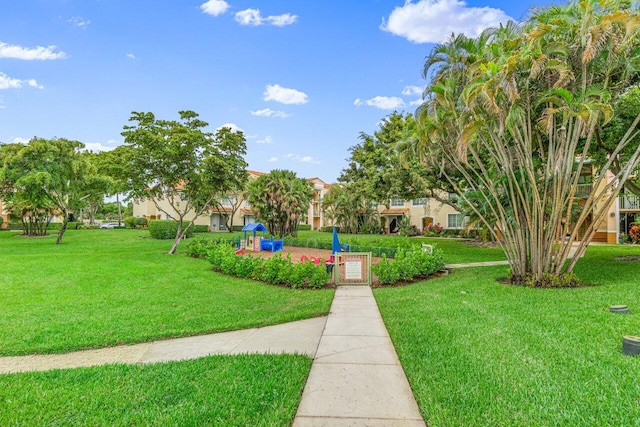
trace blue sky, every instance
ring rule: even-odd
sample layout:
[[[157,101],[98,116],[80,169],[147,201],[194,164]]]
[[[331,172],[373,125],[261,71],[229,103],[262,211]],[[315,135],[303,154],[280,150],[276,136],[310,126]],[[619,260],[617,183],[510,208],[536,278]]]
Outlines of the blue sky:
[[[178,119],[178,110],[194,110],[210,125],[210,131],[228,123],[244,131],[247,138],[247,160],[252,170],[290,169],[303,177],[317,177],[333,183],[346,165],[350,147],[358,143],[359,132],[374,133],[381,119],[395,110],[413,113],[425,82],[421,76],[423,61],[435,42],[443,40],[453,31],[473,35],[483,28],[511,18],[524,19],[530,7],[550,2],[499,0],[470,1],[450,0],[306,0],[302,1],[206,0],[0,0],[0,143],[27,141],[33,136],[75,138],[95,150],[110,149],[124,142],[120,134],[132,111],[151,111],[160,119]]]

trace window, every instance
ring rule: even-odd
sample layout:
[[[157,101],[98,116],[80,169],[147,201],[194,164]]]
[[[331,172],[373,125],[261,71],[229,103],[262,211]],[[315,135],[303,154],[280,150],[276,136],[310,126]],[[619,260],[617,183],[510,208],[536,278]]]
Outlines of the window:
[[[452,228],[459,229],[463,228],[465,220],[463,214],[448,214],[447,217],[447,228]]]
[[[245,200],[244,203],[244,207],[248,209],[252,207],[251,206],[248,200]]]
[[[427,206],[428,202],[428,199],[426,198],[418,198],[420,199],[415,199],[412,201],[412,205],[415,206]]]
[[[222,199],[221,204],[224,207],[233,207],[235,203],[235,199],[232,197],[227,197],[229,198]]]
[[[404,199],[398,198],[392,198],[390,201],[390,206],[393,207],[403,207],[405,202]]]

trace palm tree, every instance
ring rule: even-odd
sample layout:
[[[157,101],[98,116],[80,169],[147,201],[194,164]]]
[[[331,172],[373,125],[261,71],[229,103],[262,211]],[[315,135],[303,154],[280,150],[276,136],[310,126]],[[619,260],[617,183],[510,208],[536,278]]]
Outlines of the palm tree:
[[[269,174],[261,176],[251,182],[248,188],[248,200],[257,215],[258,220],[267,224],[270,233],[275,234],[281,237],[287,235],[296,235],[299,222],[303,220],[313,196],[313,188],[310,182],[302,178],[298,178],[294,172],[286,170],[273,170]]]
[[[422,137],[416,139],[414,150],[437,166],[476,215],[492,232],[510,260],[512,280],[539,282],[545,275],[562,276],[571,273],[580,254],[584,252],[620,189],[638,162],[640,149],[631,150],[613,180],[606,180],[606,172],[637,135],[638,117],[610,155],[599,164],[591,163],[594,175],[593,189],[580,203],[583,209],[576,215],[577,188],[582,170],[592,159],[595,148],[595,135],[613,114],[612,100],[637,81],[640,61],[640,14],[623,0],[584,0],[538,10],[522,25],[509,24],[482,34],[478,38],[454,37],[434,50],[425,63],[425,74],[431,73],[425,101],[416,114],[423,128]],[[583,230],[584,236],[573,259],[566,262],[572,244]],[[474,194],[473,201],[464,194]]]

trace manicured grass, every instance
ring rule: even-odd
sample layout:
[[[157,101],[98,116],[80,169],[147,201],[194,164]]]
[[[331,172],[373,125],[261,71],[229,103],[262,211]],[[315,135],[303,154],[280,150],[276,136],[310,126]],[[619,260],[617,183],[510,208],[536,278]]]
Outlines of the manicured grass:
[[[294,417],[312,360],[303,356],[281,355],[242,356],[216,356],[187,361],[148,365],[121,365],[8,375],[0,375],[0,425],[94,425],[115,426],[148,425],[201,426],[208,425],[243,426],[281,426],[290,425]]]
[[[34,238],[19,237],[10,232],[0,232],[2,271],[0,275],[0,331],[0,355],[17,355],[35,353],[58,353],[85,348],[96,348],[125,343],[135,343],[163,338],[185,336],[275,324],[323,315],[329,311],[333,290],[293,290],[229,277],[214,273],[206,261],[187,257],[183,253],[172,256],[166,254],[172,242],[149,239],[147,230],[70,230],[65,234],[62,245],[54,246],[54,237]]]
[[[422,243],[432,244],[443,251],[445,263],[464,263],[494,261],[506,259],[504,253],[500,248],[494,247],[483,247],[473,246],[467,243],[463,239],[447,238],[405,237],[394,235],[368,235],[362,234],[354,235],[340,233],[339,237],[341,244],[348,243],[348,244],[383,245],[389,247],[394,247],[399,245],[412,244],[420,245]],[[332,233],[313,231],[300,231],[297,235],[301,238],[313,239],[331,242],[332,237]]]
[[[613,261],[614,256],[640,255],[640,247],[590,246],[586,257],[579,262],[576,272],[583,281],[599,286],[571,289],[544,290],[500,285],[495,279],[508,276],[508,267],[489,267],[457,270],[448,276],[404,287],[376,289],[375,294],[384,319],[420,406],[422,415],[430,426],[491,425],[564,426],[637,425],[640,418],[640,357],[625,356],[621,352],[623,335],[640,335],[640,305],[638,277],[639,262]],[[611,314],[607,307],[619,304],[626,304],[635,315]]]

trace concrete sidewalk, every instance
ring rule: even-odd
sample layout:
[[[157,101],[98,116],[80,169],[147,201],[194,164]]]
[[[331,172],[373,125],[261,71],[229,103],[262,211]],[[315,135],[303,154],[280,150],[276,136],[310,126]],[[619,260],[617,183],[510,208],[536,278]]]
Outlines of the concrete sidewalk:
[[[371,289],[367,286],[339,286],[336,291],[329,315],[294,422],[294,427],[318,426],[425,426],[409,384],[383,322]]]
[[[509,261],[505,260],[503,261],[494,261],[480,262],[470,263],[450,264],[446,264],[444,267],[447,269],[462,268],[481,267],[488,266],[509,265]]]
[[[93,350],[86,350],[63,354],[37,355],[10,357],[0,357],[0,374],[93,366],[113,363],[136,364],[191,359],[212,355],[254,353],[296,353],[314,357],[327,319],[327,316],[271,326],[214,334],[166,340],[125,346],[119,346]]]

